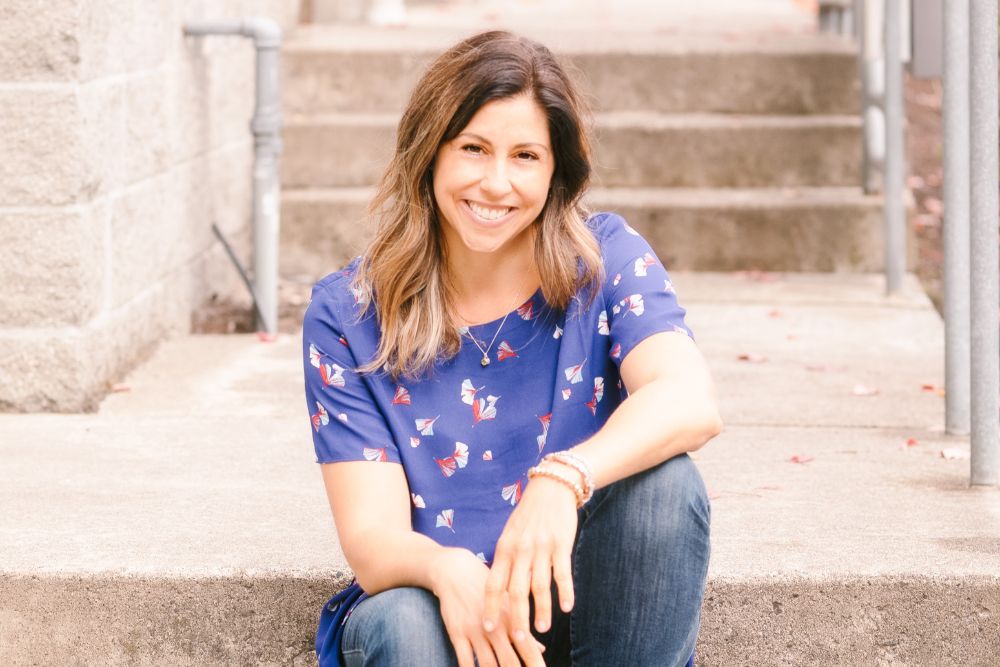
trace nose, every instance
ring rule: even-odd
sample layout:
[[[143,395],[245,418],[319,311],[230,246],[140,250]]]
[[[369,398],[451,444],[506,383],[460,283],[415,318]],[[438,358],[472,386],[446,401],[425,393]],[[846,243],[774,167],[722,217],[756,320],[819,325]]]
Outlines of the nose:
[[[502,159],[489,160],[485,167],[485,171],[480,184],[481,189],[487,194],[495,198],[503,197],[512,191],[512,186],[507,171],[506,161]]]

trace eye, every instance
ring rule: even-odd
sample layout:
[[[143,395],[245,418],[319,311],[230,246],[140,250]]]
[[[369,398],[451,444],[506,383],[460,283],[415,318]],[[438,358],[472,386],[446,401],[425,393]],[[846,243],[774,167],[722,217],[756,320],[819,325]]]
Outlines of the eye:
[[[481,155],[483,150],[481,146],[473,144],[466,144],[461,147],[462,152],[467,152],[474,155]]]
[[[539,160],[538,156],[533,153],[525,151],[523,151],[517,154],[518,158],[529,160]]]

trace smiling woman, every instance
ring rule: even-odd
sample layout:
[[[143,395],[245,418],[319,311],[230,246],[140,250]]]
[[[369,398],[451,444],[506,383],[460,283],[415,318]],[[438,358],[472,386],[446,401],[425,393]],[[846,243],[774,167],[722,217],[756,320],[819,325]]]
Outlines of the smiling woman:
[[[529,665],[683,665],[692,662],[709,554],[710,505],[701,479],[688,454],[722,431],[708,374],[668,275],[647,242],[617,214],[588,214],[580,205],[591,171],[585,111],[568,76],[545,46],[506,32],[488,32],[466,39],[438,58],[417,85],[399,125],[396,150],[369,211],[377,232],[363,255],[316,285],[303,327],[305,385],[316,450],[340,539],[357,581],[323,607],[316,641],[320,665]]]

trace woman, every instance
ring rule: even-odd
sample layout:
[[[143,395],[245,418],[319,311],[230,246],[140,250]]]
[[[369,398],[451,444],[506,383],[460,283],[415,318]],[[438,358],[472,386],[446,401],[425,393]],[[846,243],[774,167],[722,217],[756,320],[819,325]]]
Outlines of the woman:
[[[316,284],[304,324],[306,390],[316,449],[340,541],[357,581],[323,608],[316,650],[322,665],[520,665],[684,665],[693,655],[709,554],[709,506],[703,483],[688,455],[721,431],[710,376],[686,326],[668,275],[646,242],[616,214],[585,215],[579,205],[591,172],[583,106],[569,79],[544,46],[504,31],[471,36],[437,59],[418,84],[399,125],[395,154],[370,209],[378,230],[362,257]]]

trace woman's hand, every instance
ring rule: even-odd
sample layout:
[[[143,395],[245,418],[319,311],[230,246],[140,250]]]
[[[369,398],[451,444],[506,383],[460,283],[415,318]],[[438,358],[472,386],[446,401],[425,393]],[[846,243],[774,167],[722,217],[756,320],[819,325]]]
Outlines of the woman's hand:
[[[493,562],[486,585],[485,609],[482,626],[488,631],[498,626],[506,596],[509,603],[513,636],[530,638],[529,591],[534,597],[536,630],[541,633],[547,632],[551,625],[551,581],[555,579],[561,610],[569,613],[574,603],[571,557],[577,526],[576,496],[572,490],[558,481],[543,477],[535,477],[528,485],[519,503],[509,518],[498,541]]]
[[[512,631],[506,605],[502,605],[493,631],[487,633],[482,626],[484,594],[489,568],[470,551],[459,548],[446,548],[436,557],[431,565],[432,570],[433,592],[439,599],[442,619],[456,653],[459,667],[474,667],[474,655],[479,667],[520,667],[519,654],[527,667],[545,667],[541,655],[544,647],[529,634],[519,641],[511,641]]]

